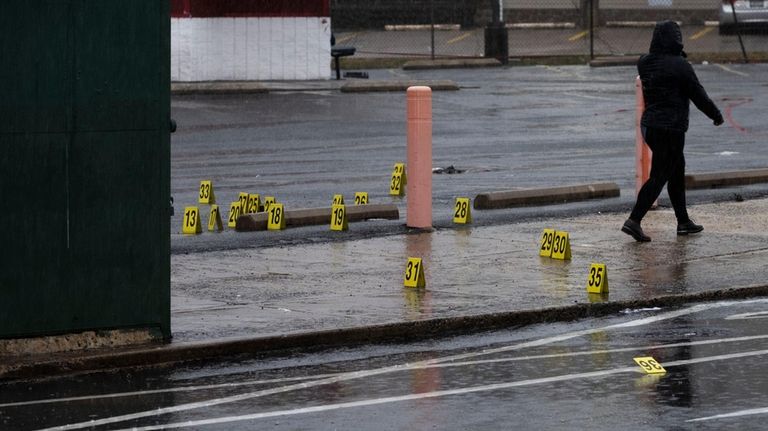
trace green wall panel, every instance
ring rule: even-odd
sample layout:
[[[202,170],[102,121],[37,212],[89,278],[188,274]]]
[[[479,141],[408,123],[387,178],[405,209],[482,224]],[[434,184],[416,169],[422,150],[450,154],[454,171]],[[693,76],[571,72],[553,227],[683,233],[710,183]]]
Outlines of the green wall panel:
[[[170,152],[169,124],[170,112],[170,26],[168,2],[152,0],[3,0],[0,4],[0,104],[0,188],[4,202],[0,214],[0,242],[2,246],[0,278],[0,338],[58,334],[92,329],[151,328],[170,338],[170,244],[169,240]]]

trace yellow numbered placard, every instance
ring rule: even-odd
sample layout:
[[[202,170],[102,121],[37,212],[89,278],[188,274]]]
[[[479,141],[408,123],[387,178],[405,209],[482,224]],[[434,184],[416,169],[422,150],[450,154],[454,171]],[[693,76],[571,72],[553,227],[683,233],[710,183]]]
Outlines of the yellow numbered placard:
[[[265,195],[263,204],[264,210],[265,212],[269,211],[269,207],[274,204],[276,203],[276,198],[273,196],[266,196]]]
[[[551,256],[553,259],[566,260],[571,260],[571,250],[569,240],[569,236],[568,232],[562,231],[555,231],[553,243]]]
[[[599,294],[608,292],[608,282],[607,269],[605,264],[596,263],[592,263],[590,267],[587,282],[587,293],[595,293]]]
[[[204,204],[215,204],[215,197],[213,189],[212,181],[208,180],[204,180],[200,182],[199,194],[199,198],[198,202]]]
[[[228,221],[228,227],[235,228],[237,219],[242,213],[241,201],[235,201],[231,203],[229,212]]]
[[[197,234],[202,232],[201,224],[199,218],[199,211],[198,207],[191,206],[193,207],[185,207],[183,221],[182,234]]]
[[[404,191],[403,186],[404,186],[403,181],[403,174],[397,173],[393,173],[391,180],[390,185],[389,195],[396,196],[402,196]]]
[[[369,202],[368,192],[356,192],[355,195],[355,205],[367,205]]]
[[[555,229],[544,229],[540,243],[540,256],[545,257],[551,257],[552,253],[553,246],[555,233]]]
[[[344,205],[344,200],[343,195],[339,194],[335,194],[333,197],[332,204],[332,206],[339,205]]]
[[[247,208],[245,213],[255,213],[259,212],[260,207],[261,203],[259,194],[248,194]]]
[[[348,230],[348,220],[345,205],[333,205],[331,213],[331,223],[330,228],[334,231],[344,231]]]
[[[650,374],[663,374],[667,372],[661,365],[661,364],[652,357],[636,357],[632,359],[641,367],[641,368],[645,373]]]
[[[282,203],[273,203],[268,206],[267,215],[268,213],[268,222],[267,226],[268,230],[281,230],[285,229],[286,225],[284,210],[284,207]],[[266,197],[265,199],[265,208],[266,206]]]
[[[248,205],[248,200],[249,194],[245,192],[240,192],[239,195],[238,200],[240,203],[240,214],[244,214],[247,213]]]
[[[223,231],[223,224],[218,205],[211,205],[208,222],[208,231]]]
[[[453,222],[459,224],[464,224],[471,223],[472,219],[471,215],[470,200],[469,198],[456,198],[454,210]]]
[[[408,260],[404,276],[404,287],[412,287],[421,288],[426,286],[422,258],[409,257]]]
[[[405,164],[403,163],[396,163],[394,166],[393,171],[393,175],[398,174],[402,175],[401,176],[402,186],[404,186],[407,184],[407,180],[405,168]]]

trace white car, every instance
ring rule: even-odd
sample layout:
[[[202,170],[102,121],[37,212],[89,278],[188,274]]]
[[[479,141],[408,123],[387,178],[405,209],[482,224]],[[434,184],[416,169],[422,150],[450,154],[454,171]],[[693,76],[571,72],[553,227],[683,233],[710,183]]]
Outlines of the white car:
[[[739,30],[760,30],[764,31],[768,30],[768,0],[722,0],[719,12],[719,30],[721,34],[732,34],[735,30],[737,21]],[[734,9],[736,17],[734,22]]]

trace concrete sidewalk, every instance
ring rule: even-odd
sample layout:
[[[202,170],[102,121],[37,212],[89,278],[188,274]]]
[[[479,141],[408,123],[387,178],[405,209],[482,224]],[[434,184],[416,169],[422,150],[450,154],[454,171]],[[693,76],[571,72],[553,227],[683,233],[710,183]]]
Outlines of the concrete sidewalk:
[[[35,377],[55,373],[211,359],[244,354],[260,354],[275,350],[423,338],[461,332],[619,312],[626,308],[674,305],[689,301],[768,294],[765,265],[768,260],[768,199],[691,206],[690,213],[706,229],[699,235],[676,236],[674,216],[670,209],[651,211],[642,225],[654,241],[640,244],[618,230],[627,214],[600,214],[491,226],[462,226],[434,231],[313,244],[172,255],[172,343],[166,345],[53,355],[25,356],[2,361],[0,379]],[[570,233],[572,259],[564,262],[538,256],[539,239],[545,227]],[[608,268],[609,293],[601,297],[585,293],[588,271],[591,263],[604,263]],[[422,257],[426,271],[426,289],[402,287],[407,257]],[[240,235],[271,235],[268,230]],[[487,212],[475,211],[475,219]]]

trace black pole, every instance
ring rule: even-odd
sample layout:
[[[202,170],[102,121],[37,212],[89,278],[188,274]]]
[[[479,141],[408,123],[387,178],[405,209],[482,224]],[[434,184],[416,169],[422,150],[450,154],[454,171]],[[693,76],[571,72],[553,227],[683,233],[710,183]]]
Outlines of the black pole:
[[[741,48],[744,60],[744,63],[748,63],[748,59],[743,42],[741,33],[738,22],[737,17],[735,10],[734,0],[731,0],[731,4],[733,17],[734,21],[734,25],[738,38]]]
[[[503,18],[502,0],[491,0],[492,21],[485,27],[485,57],[494,58],[498,59],[503,64],[508,64],[509,60],[508,33]]]
[[[435,58],[435,33],[434,10],[434,1],[430,0],[430,11],[431,33],[431,58],[434,62]]]
[[[594,14],[595,10],[593,6],[593,0],[588,0],[589,12],[589,24],[590,46],[590,60],[594,59]]]

